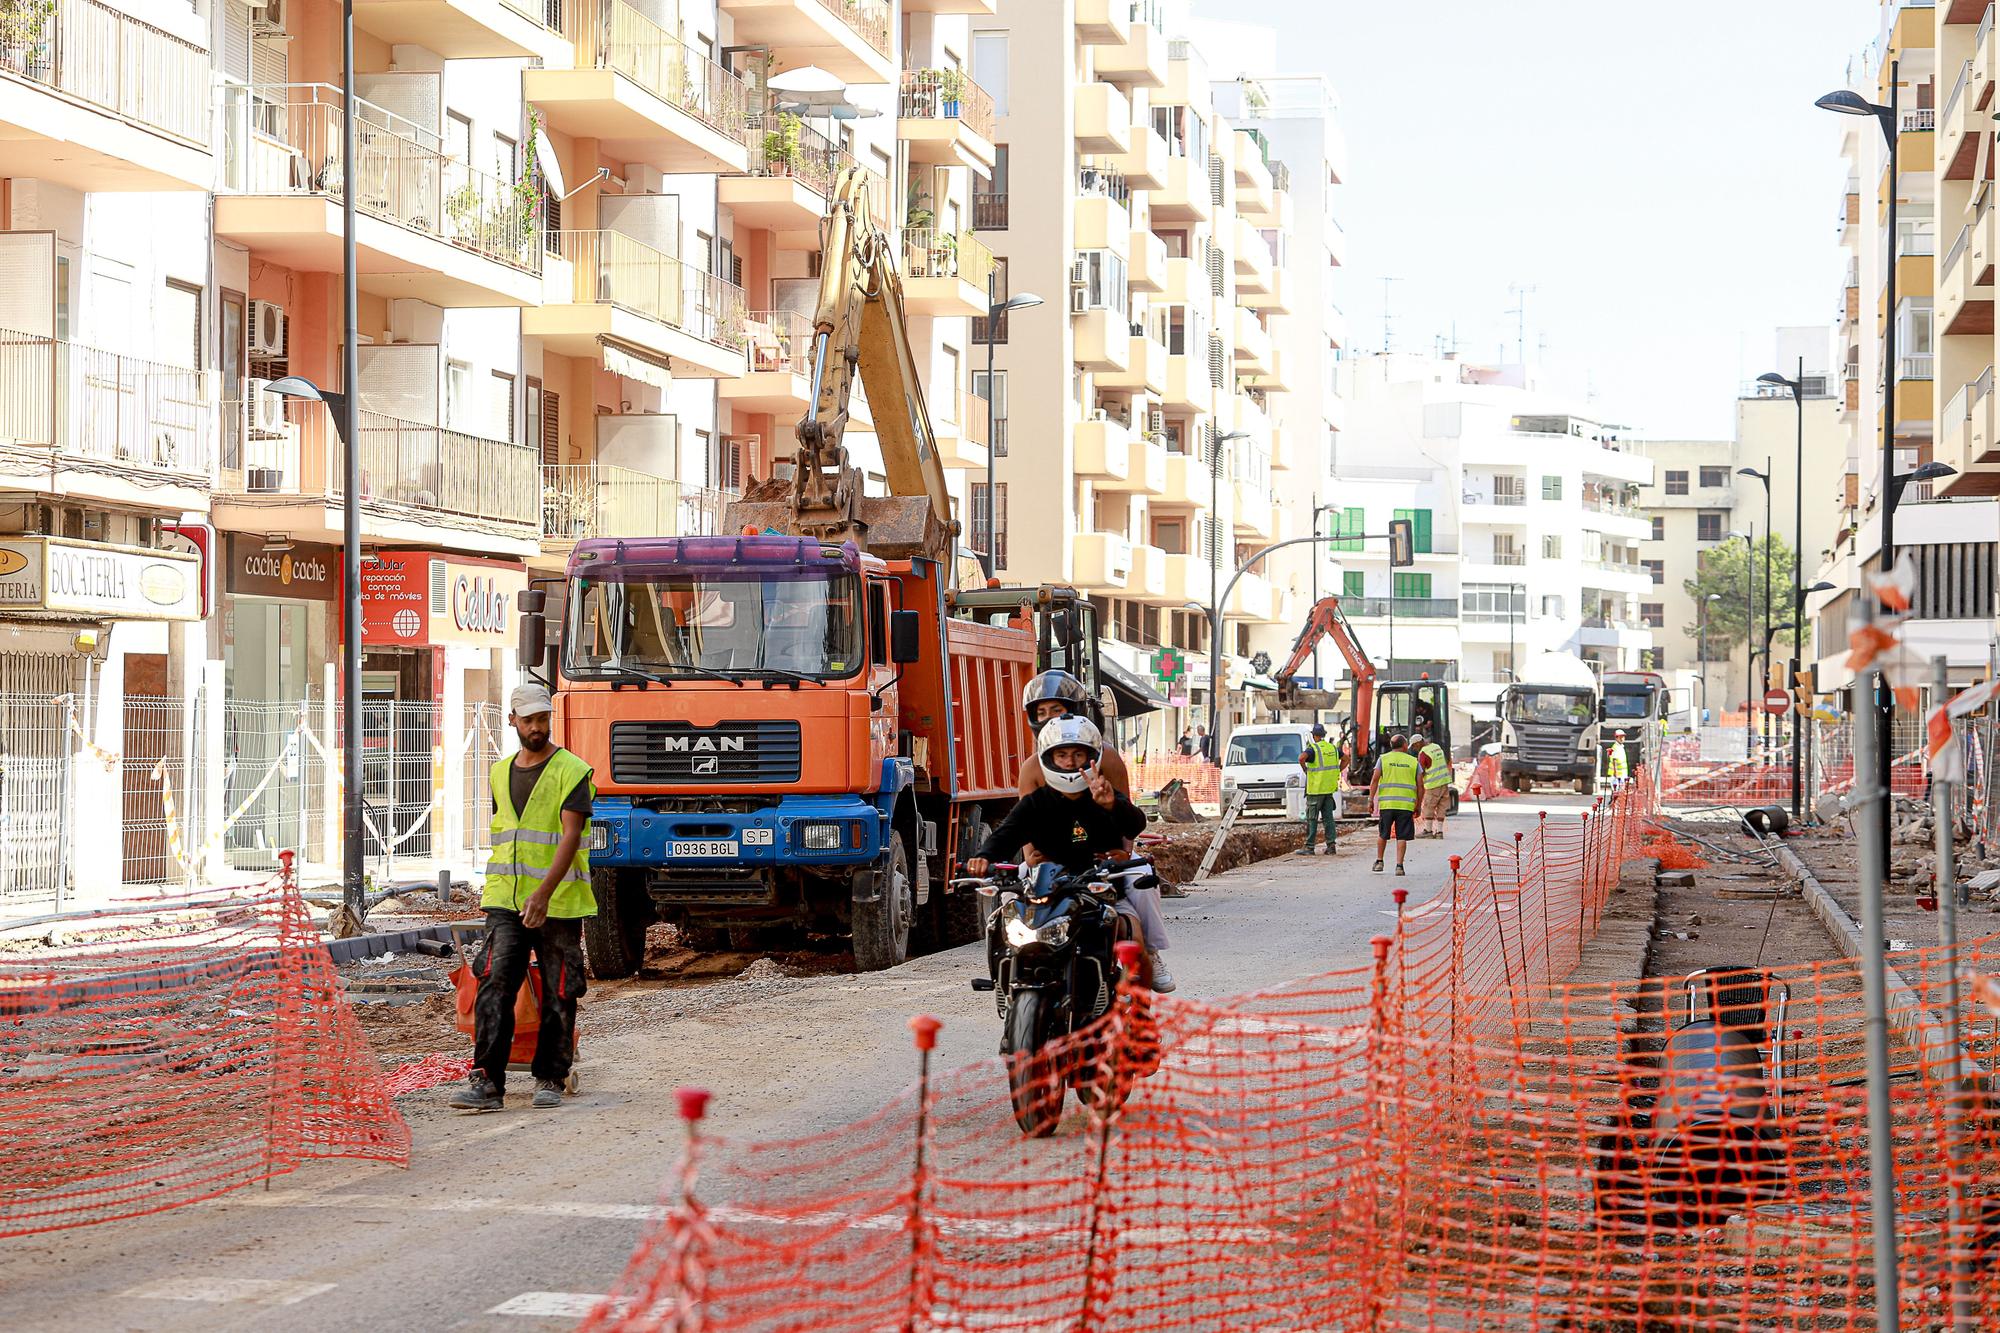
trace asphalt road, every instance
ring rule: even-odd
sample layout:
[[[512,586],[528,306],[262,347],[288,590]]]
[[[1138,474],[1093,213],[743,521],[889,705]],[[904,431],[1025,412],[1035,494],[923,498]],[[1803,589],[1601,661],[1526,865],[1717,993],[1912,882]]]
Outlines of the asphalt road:
[[[937,1060],[947,1068],[992,1055],[999,1039],[991,998],[966,984],[985,967],[976,946],[919,959],[892,972],[639,992],[598,1007],[603,1032],[582,1028],[581,1092],[559,1111],[527,1110],[528,1080],[517,1075],[505,1113],[464,1117],[443,1108],[448,1088],[401,1099],[415,1139],[410,1170],[334,1163],[309,1167],[274,1183],[161,1215],[0,1243],[0,1308],[10,1329],[528,1329],[569,1325],[612,1285],[651,1216],[682,1141],[672,1090],[687,1083],[712,1089],[711,1126],[722,1134],[791,1137],[858,1120],[915,1077],[907,1017],[922,1011],[944,1019]],[[1481,826],[1469,804],[1441,842],[1413,842],[1407,879],[1369,873],[1374,840],[1349,833],[1337,858],[1291,856],[1230,872],[1167,907],[1175,945],[1167,955],[1185,996],[1223,996],[1369,960],[1368,938],[1389,929],[1390,889],[1403,884],[1416,906],[1447,883],[1447,855],[1470,848]],[[1578,798],[1511,799],[1488,806],[1487,827],[1498,838],[1530,825],[1538,808],[1576,808]]]

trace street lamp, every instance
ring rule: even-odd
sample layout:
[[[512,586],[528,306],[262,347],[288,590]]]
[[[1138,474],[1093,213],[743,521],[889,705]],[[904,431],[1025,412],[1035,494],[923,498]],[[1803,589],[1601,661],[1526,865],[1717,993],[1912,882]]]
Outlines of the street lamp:
[[[1764,558],[1765,585],[1763,601],[1763,619],[1767,628],[1772,622],[1772,602],[1771,534],[1775,531],[1772,522],[1772,477],[1771,460],[1767,455],[1766,468],[1762,471],[1747,467],[1739,468],[1737,474],[1755,478],[1762,482],[1766,497],[1766,532]],[[1764,636],[1766,671],[1768,677],[1769,656],[1768,651],[1771,635],[1768,631]],[[1770,721],[1767,713],[1765,724],[1765,742],[1768,750]]]
[[[265,390],[278,396],[325,403],[342,446],[343,573],[344,631],[342,638],[342,901],[347,920],[339,924],[342,930],[358,932],[365,915],[362,756],[362,627],[360,502],[361,490],[359,451],[354,442],[354,399],[349,393],[322,389],[304,377],[289,375],[270,382]],[[352,346],[352,322],[348,342]],[[344,192],[351,200],[352,189]]]
[[[1709,604],[1722,600],[1722,594],[1712,592],[1697,602],[1697,630],[1699,671],[1698,678],[1701,688],[1700,725],[1706,725],[1708,715],[1706,705],[1706,667],[1707,663],[1705,634]]]
[[[1800,356],[1796,377],[1789,378],[1775,371],[1758,376],[1758,383],[1788,389],[1795,403],[1795,498],[1793,602],[1794,624],[1803,626],[1805,619],[1805,592],[1802,581],[1804,544],[1803,533],[1803,450],[1804,420],[1803,403],[1804,359]],[[1801,756],[1801,729],[1795,716],[1792,729],[1792,817],[1796,822],[1802,819]],[[1802,662],[1796,635],[1789,669],[1795,681]]]
[[[1740,538],[1746,542],[1746,591],[1745,614],[1746,679],[1745,684],[1746,707],[1745,720],[1746,746],[1746,760],[1750,758],[1754,745],[1753,733],[1754,719],[1751,695],[1755,669],[1756,650],[1754,636],[1755,619],[1754,610],[1754,523],[1748,533],[1732,530],[1724,535],[1724,540]]]
[[[1043,305],[1043,298],[1031,293],[1020,293],[1003,301],[997,299],[998,267],[988,273],[988,303],[986,324],[987,418],[988,429],[986,479],[986,549],[982,554],[987,578],[997,578],[997,509],[996,456],[999,445],[996,439],[996,407],[995,356],[1000,320],[1010,311]]]
[[[1218,765],[1222,759],[1219,732],[1220,642],[1224,624],[1219,588],[1220,545],[1219,510],[1219,486],[1224,446],[1236,440],[1252,438],[1249,432],[1237,430],[1216,435],[1211,442],[1211,504],[1209,508],[1211,582],[1210,648],[1211,670],[1209,689],[1209,733]]]

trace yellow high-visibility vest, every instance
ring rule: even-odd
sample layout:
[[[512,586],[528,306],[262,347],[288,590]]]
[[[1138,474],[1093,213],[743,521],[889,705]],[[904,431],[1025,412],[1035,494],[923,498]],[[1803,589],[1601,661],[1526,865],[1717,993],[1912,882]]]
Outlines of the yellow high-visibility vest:
[[[1338,744],[1330,740],[1309,742],[1306,789],[1309,795],[1322,795],[1338,793],[1341,758]]]
[[[487,867],[481,905],[519,911],[550,870],[562,837],[561,806],[579,782],[589,782],[591,769],[579,756],[557,747],[538,778],[524,813],[515,811],[509,782],[513,756],[502,757],[489,770],[495,808],[492,825],[493,850]],[[551,896],[547,915],[552,918],[581,918],[597,914],[587,852],[580,846],[571,866]]]
[[[1451,766],[1443,749],[1438,743],[1433,741],[1426,743],[1421,752],[1430,761],[1429,767],[1424,770],[1424,784],[1427,790],[1449,786],[1452,780]]]
[[[1418,792],[1422,777],[1421,767],[1416,757],[1405,752],[1392,750],[1384,754],[1378,764],[1377,803],[1380,809],[1386,811],[1402,810],[1415,811],[1418,804]]]

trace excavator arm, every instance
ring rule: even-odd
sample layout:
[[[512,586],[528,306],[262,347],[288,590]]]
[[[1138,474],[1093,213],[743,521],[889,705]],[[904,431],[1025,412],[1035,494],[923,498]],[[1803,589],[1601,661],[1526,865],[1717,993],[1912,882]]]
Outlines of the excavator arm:
[[[1345,660],[1354,679],[1353,720],[1356,736],[1370,736],[1376,670],[1359,646],[1351,626],[1342,611],[1338,595],[1321,598],[1311,610],[1288,662],[1272,677],[1278,687],[1279,708],[1331,707],[1333,693],[1325,691],[1300,691],[1293,681],[1297,672],[1323,640],[1331,640]]]
[[[908,332],[901,279],[894,266],[889,234],[874,224],[867,176],[851,167],[840,178],[822,225],[822,267],[809,359],[813,407],[798,423],[792,478],[765,482],[730,508],[730,525],[791,532],[825,541],[853,541],[862,549],[886,558],[949,559],[957,527]],[[867,389],[890,493],[886,498],[862,495],[862,474],[852,463],[843,442],[856,373]]]

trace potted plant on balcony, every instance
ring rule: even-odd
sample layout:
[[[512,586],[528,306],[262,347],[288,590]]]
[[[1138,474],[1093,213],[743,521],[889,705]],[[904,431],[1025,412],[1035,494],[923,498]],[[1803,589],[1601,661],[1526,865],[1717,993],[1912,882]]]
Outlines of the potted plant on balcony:
[[[56,0],[0,0],[0,66],[37,81],[48,81],[52,76],[52,63],[50,59],[51,26],[56,16]]]
[[[933,269],[938,276],[956,276],[958,272],[958,238],[956,234],[947,231],[933,233]]]
[[[445,206],[449,240],[465,248],[477,249],[481,245],[482,219],[481,201],[476,185],[468,179],[446,197]]]
[[[763,151],[767,167],[774,175],[791,176],[802,158],[802,119],[792,113],[779,113],[773,128],[767,131],[763,137]]]
[[[959,118],[961,105],[967,81],[964,72],[954,67],[936,72],[938,92],[942,105],[942,117],[952,119]]]

